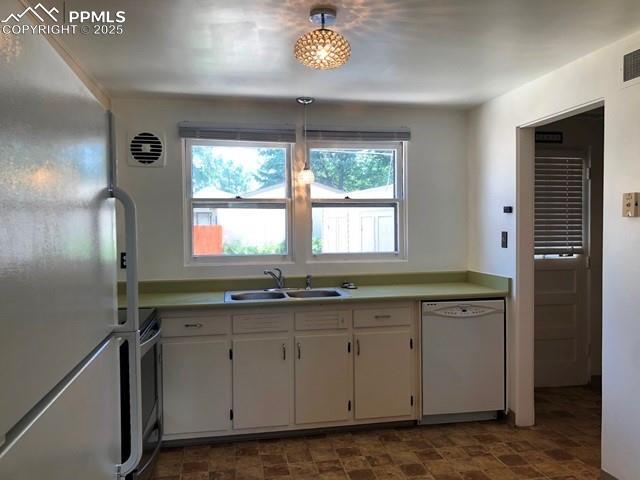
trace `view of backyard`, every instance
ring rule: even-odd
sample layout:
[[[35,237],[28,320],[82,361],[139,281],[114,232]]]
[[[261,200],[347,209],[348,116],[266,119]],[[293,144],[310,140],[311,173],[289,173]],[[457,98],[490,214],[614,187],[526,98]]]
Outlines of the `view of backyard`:
[[[191,167],[192,195],[194,200],[193,217],[193,255],[287,255],[287,200],[289,195],[287,185],[287,149],[279,146],[268,147],[205,145],[193,145],[191,151]],[[393,199],[395,195],[395,149],[313,149],[309,151],[311,165],[317,181],[311,186],[311,201],[338,199]],[[330,253],[393,252],[396,248],[396,210],[392,205],[342,204],[313,204],[312,250],[314,254]]]

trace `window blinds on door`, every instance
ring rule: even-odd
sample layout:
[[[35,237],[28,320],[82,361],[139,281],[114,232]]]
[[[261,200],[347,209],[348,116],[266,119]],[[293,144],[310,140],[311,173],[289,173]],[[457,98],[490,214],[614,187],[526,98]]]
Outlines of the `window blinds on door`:
[[[535,226],[534,230],[535,246],[535,254],[559,254],[584,253],[585,217],[585,157],[581,155],[565,154],[537,155],[535,161]]]

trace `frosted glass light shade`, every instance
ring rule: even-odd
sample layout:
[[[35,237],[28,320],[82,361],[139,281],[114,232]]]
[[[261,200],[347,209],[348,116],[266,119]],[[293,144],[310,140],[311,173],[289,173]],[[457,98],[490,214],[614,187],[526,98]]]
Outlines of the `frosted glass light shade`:
[[[307,167],[301,171],[299,175],[299,181],[304,185],[309,185],[315,182],[315,176],[313,172],[310,168]]]

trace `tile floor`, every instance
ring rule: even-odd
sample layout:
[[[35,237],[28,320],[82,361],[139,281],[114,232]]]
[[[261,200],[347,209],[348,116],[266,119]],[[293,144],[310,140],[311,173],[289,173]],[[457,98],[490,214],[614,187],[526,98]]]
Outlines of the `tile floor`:
[[[536,390],[537,426],[530,428],[515,428],[504,422],[484,422],[437,426],[423,426],[320,435],[288,439],[253,441],[168,449],[161,453],[154,475],[157,480],[449,480],[499,480],[536,479],[583,480],[600,478],[600,440],[601,396],[599,392],[585,387]]]

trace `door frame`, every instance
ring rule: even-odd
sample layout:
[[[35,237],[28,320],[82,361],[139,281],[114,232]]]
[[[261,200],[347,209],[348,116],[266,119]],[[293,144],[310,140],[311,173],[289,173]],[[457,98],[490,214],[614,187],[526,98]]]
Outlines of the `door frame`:
[[[605,105],[604,97],[593,100],[520,125],[516,127],[516,270],[513,297],[514,330],[513,334],[512,363],[514,369],[513,380],[515,384],[512,389],[513,403],[517,406],[516,425],[521,426],[530,426],[535,424],[534,378],[534,276],[535,272],[534,257],[534,234],[535,128],[567,118]]]

